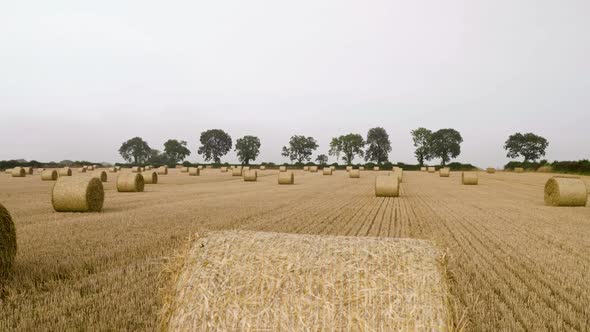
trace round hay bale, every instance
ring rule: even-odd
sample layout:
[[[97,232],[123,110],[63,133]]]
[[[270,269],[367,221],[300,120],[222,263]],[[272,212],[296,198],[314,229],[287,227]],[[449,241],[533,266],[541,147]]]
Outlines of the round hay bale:
[[[41,177],[42,181],[56,181],[58,178],[58,174],[57,170],[45,170],[41,173]]]
[[[537,172],[544,173],[552,173],[553,171],[552,167],[550,166],[542,166],[537,169]]]
[[[11,269],[13,263],[16,256],[17,250],[16,231],[14,223],[10,214],[6,208],[0,203],[0,277],[7,277]]]
[[[478,176],[477,172],[462,172],[462,184],[465,185],[478,185]]]
[[[427,170],[428,173],[434,173],[436,172],[436,168],[434,167],[428,167]]]
[[[392,176],[396,177],[400,183],[403,182],[403,171],[400,169],[397,170],[392,173]]]
[[[189,170],[189,176],[200,176],[200,172],[202,170],[197,167],[190,167]]]
[[[227,173],[228,172],[228,168],[226,167],[221,167],[220,170],[222,173]]]
[[[207,164],[206,169],[211,169],[214,167],[212,165],[208,165]]]
[[[486,170],[487,173],[490,174],[494,174],[496,173],[496,169],[491,167],[488,167]]]
[[[242,168],[240,167],[236,167],[232,169],[232,176],[242,176]]]
[[[257,181],[257,171],[255,170],[245,170],[244,173],[243,177],[244,181],[248,182],[252,182]]]
[[[588,190],[584,181],[580,178],[562,177],[553,177],[546,182],[544,193],[545,204],[551,206],[586,206],[588,198]]]
[[[349,172],[354,168],[351,166],[346,166],[346,171]]]
[[[12,169],[7,169],[3,172],[5,172],[5,174],[11,174],[12,173]]]
[[[110,169],[109,167],[109,172],[111,173],[115,173],[119,170],[115,167],[111,167]]]
[[[285,166],[280,166],[279,169],[280,172],[287,172],[287,167]]]
[[[399,197],[399,178],[392,176],[377,176],[375,179],[375,193],[376,197]]]
[[[289,185],[294,184],[294,173],[292,172],[280,172],[278,178],[278,184],[281,185]]]
[[[310,166],[309,171],[312,173],[317,173],[318,171],[318,166]]]
[[[90,177],[60,177],[54,185],[52,192],[52,204],[55,211],[60,212],[98,212],[102,210],[104,199],[104,191],[102,183],[98,178]]]
[[[142,176],[144,180],[144,184],[157,184],[158,182],[158,175],[156,171],[151,170],[149,171],[145,171],[141,173]]]
[[[189,167],[181,167],[180,170],[182,173],[188,173],[189,171]]]
[[[522,173],[524,172],[524,168],[518,167],[516,168],[514,168],[514,172],[517,173]]]
[[[360,178],[360,170],[356,169],[355,171],[355,169],[351,169],[349,172],[349,177],[352,178]]]
[[[380,167],[378,166],[376,166],[372,169],[375,171],[380,171]]]
[[[72,176],[72,171],[69,167],[65,167],[63,168],[58,170],[58,175],[61,177],[68,176]]]
[[[200,165],[196,167],[200,170],[203,170],[205,168],[201,165]]]
[[[150,165],[146,166],[145,167],[144,169],[145,171],[152,170],[153,167]]]
[[[98,178],[101,182],[107,182],[108,178],[107,173],[108,172],[104,171],[99,170],[92,173],[92,177],[94,178]]]
[[[32,167],[23,167],[23,170],[24,168],[26,174],[30,175],[34,174],[34,171]]]
[[[143,176],[139,173],[128,173],[126,174],[120,174],[117,179],[117,188],[118,192],[143,192],[145,184]]]
[[[360,172],[361,171],[364,171],[366,169],[364,168],[366,167],[363,166],[359,167]]]
[[[333,173],[336,169],[336,167],[335,166],[330,166],[330,168],[332,171]]]
[[[323,170],[323,175],[332,175],[333,171],[334,170],[330,167],[325,167]]]
[[[80,167],[79,169],[78,167],[78,172],[81,173],[85,173],[87,170],[87,168],[85,167]]]
[[[304,166],[303,169],[303,171],[309,171],[309,166]]]
[[[120,171],[121,170],[121,166],[116,166],[117,171]]]
[[[250,166],[243,166],[242,169],[243,172],[250,170]]]
[[[168,167],[166,166],[162,166],[158,168],[158,175],[168,175]]]
[[[132,173],[141,173],[143,170],[143,168],[138,166],[135,166],[131,168]]]
[[[26,177],[26,172],[24,168],[22,167],[16,167],[12,169],[11,174],[12,177]]]
[[[427,170],[427,168],[425,167],[421,167],[420,170],[422,172],[426,172]]]
[[[442,177],[450,177],[450,168],[441,168],[439,171],[439,176]]]
[[[261,170],[266,170],[266,166],[263,165],[258,168]]]
[[[87,171],[91,171],[95,170],[95,166],[87,166]]]

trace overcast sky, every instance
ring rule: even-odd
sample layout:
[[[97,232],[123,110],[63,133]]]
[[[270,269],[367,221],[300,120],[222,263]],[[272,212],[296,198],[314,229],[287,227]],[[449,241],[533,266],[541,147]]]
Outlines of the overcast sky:
[[[135,1],[105,0],[97,1],[0,1],[0,159],[122,161],[117,151],[123,141],[138,135],[158,150],[168,138],[187,140],[192,151],[191,162],[203,160],[197,153],[199,133],[210,128],[224,129],[235,139],[247,134],[259,136],[263,145],[258,161],[285,162],[280,149],[294,133],[315,137],[321,146],[316,153],[327,153],[330,137],[352,132],[364,135],[370,127],[383,126],[389,133],[394,147],[389,160],[415,163],[410,131],[421,126],[431,129],[456,128],[463,136],[462,154],[457,160],[482,166],[501,166],[507,161],[502,146],[508,136],[517,131],[538,133],[550,141],[547,160],[590,158],[590,1],[495,0],[363,1],[336,0],[260,1]],[[233,151],[223,161],[236,161]]]

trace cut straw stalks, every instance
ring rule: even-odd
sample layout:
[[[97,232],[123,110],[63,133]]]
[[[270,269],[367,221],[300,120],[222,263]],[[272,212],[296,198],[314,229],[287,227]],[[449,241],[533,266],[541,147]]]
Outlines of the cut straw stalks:
[[[56,212],[98,212],[102,210],[104,199],[104,191],[102,183],[98,178],[90,177],[62,177],[58,179],[53,188],[52,195],[52,205]]]
[[[243,176],[243,180],[246,182],[256,182],[257,180],[257,171],[255,170],[245,170]]]
[[[478,173],[476,172],[462,172],[462,184],[465,185],[478,185]]]
[[[9,276],[17,251],[16,231],[14,223],[10,214],[6,208],[0,203],[0,279],[4,279]]]
[[[143,192],[145,183],[143,176],[139,173],[127,173],[125,174],[120,174],[117,179],[117,188],[118,192]]]
[[[294,184],[294,173],[292,172],[280,172],[278,178],[278,184],[281,185],[290,185]]]
[[[49,170],[45,170],[41,173],[41,177],[42,181],[55,181],[57,180],[59,175],[58,174],[57,170],[53,169]]]
[[[141,173],[142,176],[144,180],[144,184],[157,184],[158,182],[158,175],[156,171],[152,170],[148,171],[145,171]]]
[[[586,206],[588,199],[588,190],[584,181],[580,178],[564,177],[559,177],[557,176],[547,180],[544,191],[544,196],[545,204],[549,206],[568,206],[572,207],[581,206]]]
[[[399,179],[395,176],[377,176],[375,179],[375,197],[399,197]]]
[[[24,168],[22,167],[16,167],[12,169],[11,174],[12,177],[26,177],[26,172]]]

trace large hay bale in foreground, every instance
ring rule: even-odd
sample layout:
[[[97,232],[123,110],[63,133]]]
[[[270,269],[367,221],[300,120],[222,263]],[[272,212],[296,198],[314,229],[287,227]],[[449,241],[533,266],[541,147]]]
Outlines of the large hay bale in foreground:
[[[490,174],[494,174],[496,173],[496,169],[491,167],[488,167],[486,170],[487,173]]]
[[[244,181],[249,182],[253,182],[257,181],[257,171],[255,170],[245,170],[243,176]]]
[[[462,184],[465,185],[478,185],[478,173],[476,172],[462,172]]]
[[[58,170],[58,175],[61,177],[68,176],[72,176],[72,172],[71,168],[67,167],[65,167],[63,168]]]
[[[97,178],[102,182],[107,182],[108,178],[107,172],[102,170],[97,170],[99,171],[94,171],[91,176],[95,178]]]
[[[42,181],[56,181],[58,178],[58,174],[57,170],[53,169],[49,169],[51,170],[45,170],[41,173],[41,177]]]
[[[289,185],[294,184],[294,173],[292,172],[280,172],[278,178],[278,184],[281,185]]]
[[[168,166],[162,166],[158,168],[158,175],[168,175]]]
[[[236,167],[232,169],[232,176],[242,176],[243,172],[242,173],[242,168],[240,167]]]
[[[584,181],[580,178],[564,177],[553,177],[546,182],[544,193],[544,198],[546,205],[555,206],[586,206],[588,199],[588,190]]]
[[[285,166],[280,166],[279,169],[280,172],[285,172],[287,171],[287,167]]]
[[[149,171],[145,171],[141,173],[142,176],[144,180],[144,184],[157,184],[158,182],[158,175],[156,171],[151,170]]]
[[[202,170],[197,167],[190,167],[189,170],[189,176],[200,176],[200,172]]]
[[[399,179],[395,176],[377,176],[375,179],[375,193],[376,197],[399,197]]]
[[[102,183],[98,178],[90,177],[60,177],[53,187],[52,196],[52,204],[56,212],[98,212],[102,210],[104,199],[104,191]]]
[[[117,179],[117,188],[118,192],[143,192],[145,184],[143,176],[139,173],[127,173],[125,174],[120,174]]]
[[[333,173],[333,169],[330,167],[326,167],[324,168],[323,169],[323,175],[332,175]]]
[[[428,167],[427,170],[428,173],[432,173],[431,174],[436,172],[436,168],[434,167]]]
[[[181,331],[443,331],[447,329],[448,309],[446,305],[448,297],[447,288],[438,263],[441,253],[432,242],[423,240],[386,238],[331,236],[235,231],[209,233],[195,239],[179,261],[176,275],[171,276],[174,282],[166,293],[167,302],[162,317],[162,330]]]
[[[524,168],[520,167],[516,167],[518,168],[514,168],[514,172],[517,173],[524,173]]]
[[[0,203],[0,278],[4,278],[8,276],[16,256],[17,250],[16,231],[14,223],[10,214],[6,208]]]
[[[439,171],[439,176],[442,177],[450,177],[450,172],[451,174],[450,168],[441,168]]]
[[[309,172],[313,173],[317,173],[318,171],[318,166],[310,166],[309,168]]]
[[[355,171],[355,169],[351,169],[349,172],[349,177],[352,178],[360,178],[360,170],[356,169]]]
[[[16,167],[12,169],[11,174],[12,177],[26,177],[26,172],[24,168],[22,167]]]

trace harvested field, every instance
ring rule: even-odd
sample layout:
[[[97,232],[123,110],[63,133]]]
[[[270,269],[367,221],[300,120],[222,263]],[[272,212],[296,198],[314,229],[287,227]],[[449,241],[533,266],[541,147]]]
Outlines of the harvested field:
[[[502,172],[494,174],[479,173],[479,186],[461,186],[461,172],[453,172],[449,179],[418,172],[405,172],[399,198],[374,198],[375,175],[388,172],[367,172],[359,179],[349,179],[347,172],[337,172],[332,176],[296,171],[296,184],[287,186],[277,185],[277,171],[259,171],[256,185],[245,184],[242,179],[215,169],[204,169],[200,177],[189,177],[172,168],[169,175],[161,178],[159,186],[148,186],[143,193],[117,193],[115,180],[104,183],[105,201],[102,213],[56,213],[51,206],[51,182],[40,181],[36,175],[23,178],[0,177],[0,202],[10,211],[17,230],[18,251],[11,277],[3,283],[0,306],[0,330],[34,330],[41,326],[48,330],[76,330],[90,325],[97,330],[153,330],[158,328],[158,314],[164,302],[157,285],[170,285],[166,274],[161,273],[183,246],[190,233],[221,230],[236,230],[306,234],[430,239],[444,250],[450,286],[451,320],[455,323],[468,322],[468,331],[529,330],[583,331],[590,329],[590,244],[590,207],[552,207],[544,205],[544,187],[551,174]]]

